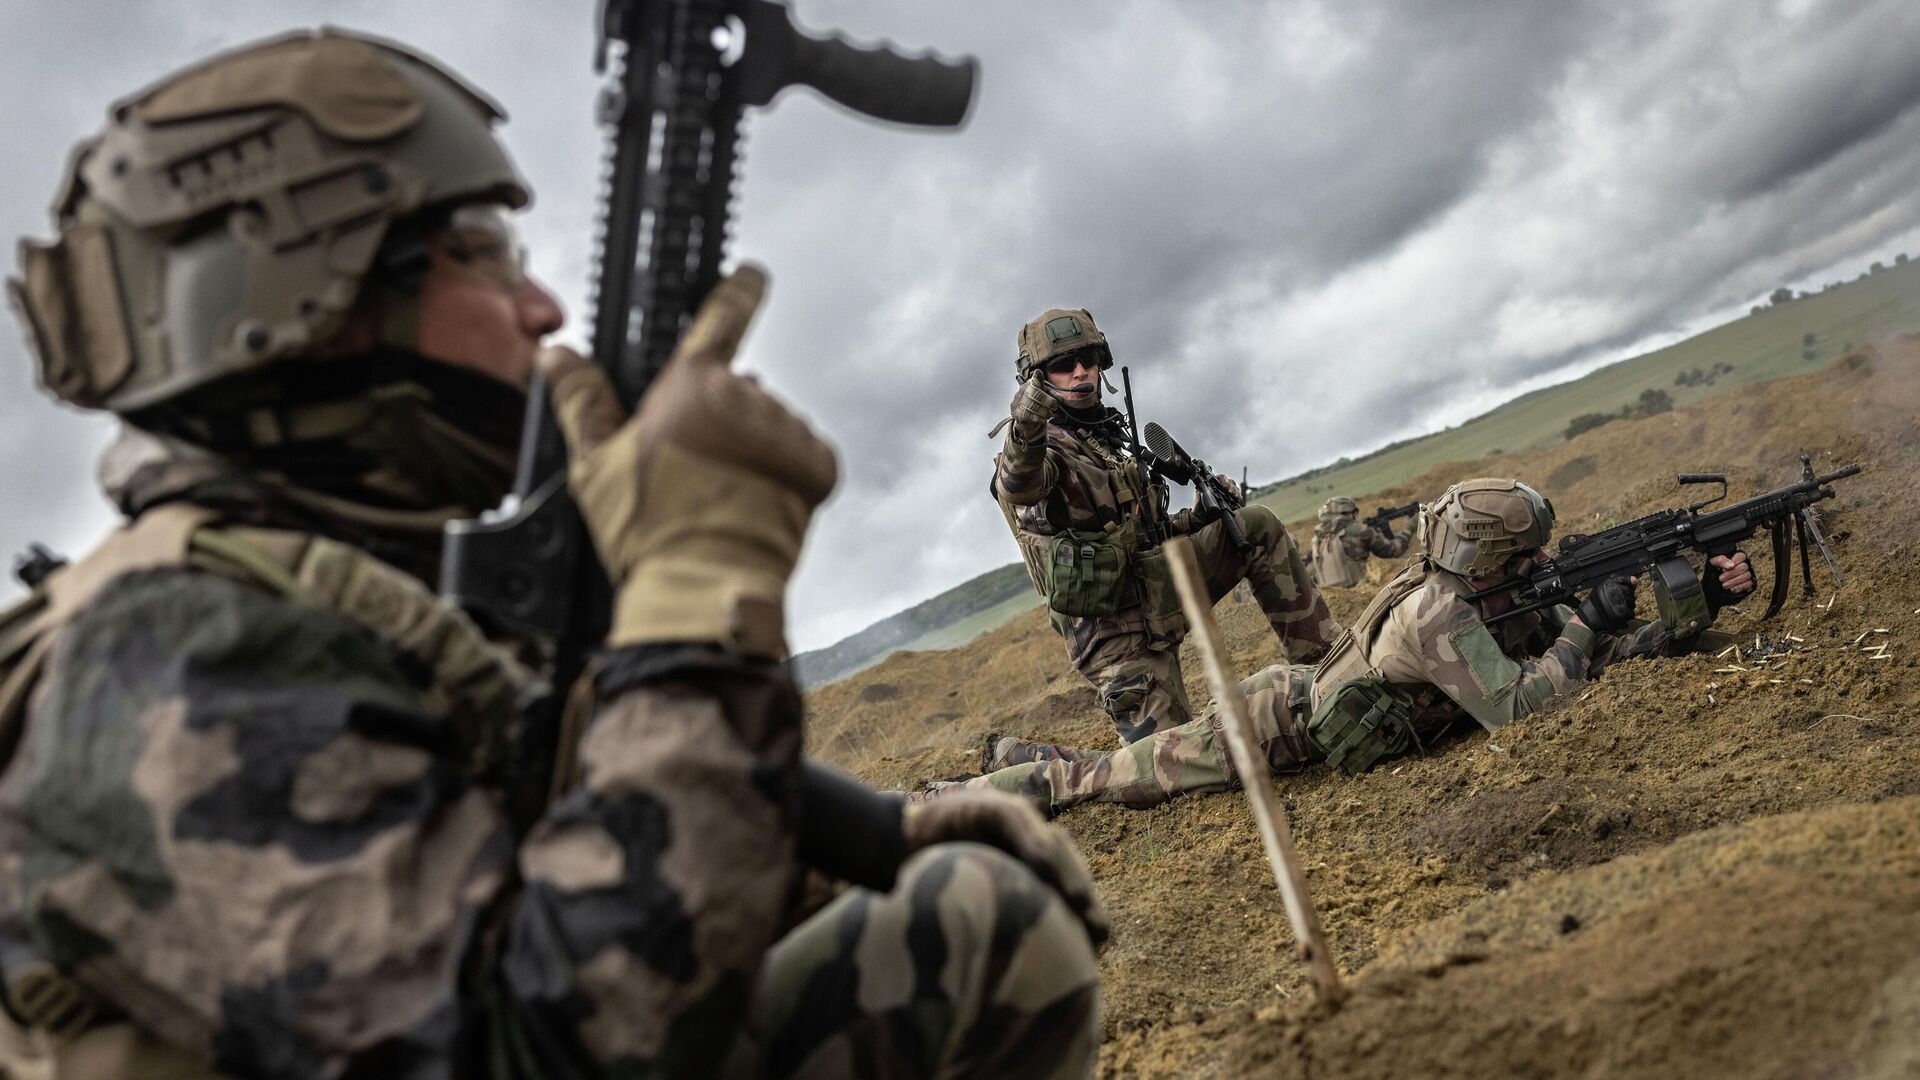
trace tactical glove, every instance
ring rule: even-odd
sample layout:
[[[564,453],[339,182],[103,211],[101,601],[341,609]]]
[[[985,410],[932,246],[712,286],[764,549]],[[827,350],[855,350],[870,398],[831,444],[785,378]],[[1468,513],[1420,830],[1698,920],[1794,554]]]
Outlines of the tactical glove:
[[[1591,629],[1597,633],[1615,634],[1624,629],[1633,616],[1635,608],[1635,584],[1628,576],[1622,575],[1607,579],[1591,590],[1578,609],[1578,617]]]
[[[1010,406],[1015,436],[1022,442],[1032,443],[1042,438],[1047,424],[1052,416],[1057,400],[1048,388],[1044,375],[1034,372],[1021,386]]]
[[[714,288],[633,417],[627,415],[603,370],[567,348],[548,347],[538,357],[570,455],[570,486],[617,593],[608,645],[710,641],[749,655],[785,656],[782,599],[813,509],[829,494],[837,478],[832,449],[753,380],[731,373],[728,365],[765,291],[765,275],[755,267],[743,267]]]
[[[974,842],[993,847],[1019,860],[1056,891],[1082,923],[1091,942],[1098,948],[1109,936],[1111,926],[1082,855],[1064,831],[1047,824],[1033,808],[1012,797],[996,792],[971,792],[908,805],[902,825],[909,851],[947,842]]]

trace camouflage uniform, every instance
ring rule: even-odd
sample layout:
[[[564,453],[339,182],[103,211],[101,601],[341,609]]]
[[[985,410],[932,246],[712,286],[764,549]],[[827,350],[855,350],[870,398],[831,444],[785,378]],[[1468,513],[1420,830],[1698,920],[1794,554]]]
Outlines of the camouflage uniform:
[[[1322,512],[1310,540],[1310,567],[1315,584],[1324,587],[1346,587],[1361,584],[1365,579],[1368,558],[1397,559],[1406,554],[1411,538],[1411,530],[1390,537],[1359,521],[1351,514],[1330,514]]]
[[[1458,723],[1470,718],[1491,732],[1563,696],[1619,660],[1682,651],[1692,643],[1674,641],[1660,622],[1638,623],[1620,635],[1598,635],[1581,624],[1568,624],[1572,613],[1563,606],[1488,626],[1479,607],[1463,598],[1471,589],[1463,578],[1420,562],[1413,563],[1382,591],[1383,611],[1363,616],[1353,632],[1376,628],[1366,655],[1385,680],[1412,696],[1411,736],[1415,748],[1429,748]],[[982,787],[1020,795],[1050,814],[1087,802],[1112,802],[1143,809],[1182,795],[1232,790],[1242,783],[1230,761],[1215,710],[1201,718],[1110,754],[1018,765],[939,790],[936,795]],[[1346,679],[1341,663],[1345,637],[1322,667],[1275,665],[1239,684],[1271,770],[1293,772],[1327,756],[1308,720]]]
[[[1086,421],[1059,409],[1040,440],[1028,444],[1011,431],[997,460],[994,490],[1025,557],[1037,591],[1046,596],[1044,569],[1049,540],[1068,530],[1135,536],[1144,504],[1137,471],[1120,430],[1121,415],[1111,408]],[[1124,744],[1186,722],[1191,716],[1177,657],[1185,627],[1172,588],[1145,574],[1137,574],[1127,604],[1109,615],[1075,616],[1049,612],[1054,628],[1066,640],[1069,662],[1094,685]],[[1215,601],[1246,580],[1287,656],[1308,660],[1322,653],[1340,629],[1309,579],[1296,546],[1276,516],[1265,507],[1247,506],[1233,512],[1253,549],[1243,556],[1230,540],[1223,521],[1198,522],[1190,508],[1170,516],[1169,535],[1190,535]]]
[[[898,801],[862,792],[885,849],[868,882],[802,922],[809,792],[799,696],[778,659],[708,638],[612,640],[568,698],[562,730],[530,730],[525,700],[546,689],[519,654],[432,593],[443,523],[491,505],[525,395],[500,382],[489,395],[394,341],[372,357],[301,356],[303,334],[324,335],[360,289],[405,288],[368,271],[385,218],[326,219],[322,239],[362,258],[317,260],[349,285],[273,312],[272,328],[188,354],[185,332],[144,322],[137,348],[113,339],[119,292],[103,249],[138,256],[142,288],[218,242],[259,260],[313,254],[234,240],[242,215],[197,215],[190,252],[123,218],[103,195],[118,177],[178,201],[180,184],[147,183],[196,137],[246,139],[246,169],[188,194],[213,201],[275,178],[275,146],[313,156],[345,143],[357,162],[413,132],[467,123],[469,149],[491,141],[483,102],[421,58],[344,34],[299,35],[232,53],[117,111],[108,139],[141,140],[140,123],[164,124],[167,154],[76,155],[58,242],[28,249],[18,297],[32,322],[46,386],[74,404],[136,410],[239,371],[251,415],[181,409],[159,435],[133,431],[102,467],[129,522],[94,553],[48,578],[0,621],[1,1072],[56,1077],[426,1077],[1088,1075],[1099,1030],[1096,963],[1079,919],[1022,855],[910,833]],[[415,411],[407,423],[334,401],[326,425],[278,424],[312,402],[273,399],[284,355],[313,370],[350,361]],[[492,427],[437,409],[435,389],[483,402]],[[434,191],[405,172],[406,185],[351,182],[353,197]],[[780,525],[795,550],[818,488]],[[244,156],[208,155],[209,174]]]

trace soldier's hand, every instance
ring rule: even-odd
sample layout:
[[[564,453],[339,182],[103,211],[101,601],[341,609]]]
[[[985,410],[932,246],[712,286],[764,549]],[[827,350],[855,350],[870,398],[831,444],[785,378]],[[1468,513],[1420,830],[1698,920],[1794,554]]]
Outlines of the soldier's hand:
[[[604,371],[562,346],[543,349],[538,357],[570,455],[570,484],[599,554],[618,588],[609,643],[712,642],[752,654],[784,656],[783,596],[813,509],[829,494],[837,478],[833,450],[754,381],[731,372],[730,361],[765,291],[765,273],[748,265],[715,286],[634,416],[628,417]]]
[[[1729,556],[1711,556],[1708,560],[1709,568],[1719,570],[1718,574],[1704,574],[1704,591],[1711,611],[1716,613],[1723,608],[1737,603],[1755,588],[1755,579],[1751,565],[1745,553],[1737,551]]]
[[[945,842],[974,842],[991,846],[1016,858],[1054,889],[1081,921],[1092,943],[1098,948],[1110,934],[1110,924],[1083,857],[1065,832],[1046,823],[1032,807],[1010,796],[991,791],[969,793],[908,805],[902,822],[909,851]]]
[[[1224,498],[1229,505],[1237,508],[1245,505],[1245,495],[1237,481],[1222,472],[1216,476]]]
[[[1638,580],[1622,574],[1608,579],[1596,586],[1580,604],[1576,617],[1595,632],[1612,634],[1620,632],[1633,617],[1635,606],[1635,586]]]
[[[1021,385],[1010,406],[1015,433],[1025,442],[1033,442],[1041,436],[1054,411],[1057,400],[1047,387],[1044,374],[1036,371]]]

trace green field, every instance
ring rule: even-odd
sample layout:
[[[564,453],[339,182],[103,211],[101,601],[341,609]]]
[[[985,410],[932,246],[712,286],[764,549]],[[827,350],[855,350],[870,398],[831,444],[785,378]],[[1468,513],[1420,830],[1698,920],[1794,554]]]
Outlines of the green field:
[[[1278,483],[1255,499],[1289,522],[1313,516],[1324,499],[1336,494],[1363,495],[1388,488],[1450,461],[1474,460],[1496,452],[1524,450],[1560,441],[1570,419],[1583,413],[1615,411],[1651,388],[1669,393],[1676,408],[1742,384],[1809,372],[1832,359],[1848,347],[1920,330],[1920,261],[1911,261],[1832,290],[1749,315],[1666,348],[1605,367],[1576,380],[1529,393],[1461,425],[1351,463]],[[1674,377],[1693,368],[1711,370],[1717,363],[1734,365],[1708,386],[1678,386]],[[1812,359],[1803,358],[1804,336],[1813,333]]]
[[[1569,421],[1584,413],[1617,411],[1651,388],[1666,392],[1676,408],[1744,384],[1810,372],[1851,347],[1920,331],[1920,259],[1822,293],[1765,309],[1668,347],[1601,368],[1581,378],[1525,394],[1459,426],[1416,439],[1352,462],[1313,471],[1266,488],[1255,500],[1290,522],[1312,517],[1325,499],[1334,494],[1365,496],[1422,475],[1438,465],[1538,447],[1562,440]],[[813,686],[865,668],[896,649],[919,650],[956,648],[1040,603],[1011,565],[982,575],[825,649],[796,660],[813,659]],[[1676,376],[1696,368],[1709,372],[1719,365],[1732,365],[1705,385],[1676,385]]]

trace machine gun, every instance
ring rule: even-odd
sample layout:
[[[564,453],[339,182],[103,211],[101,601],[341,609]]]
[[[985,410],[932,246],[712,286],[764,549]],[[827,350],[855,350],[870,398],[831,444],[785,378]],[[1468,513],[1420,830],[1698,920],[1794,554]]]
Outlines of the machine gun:
[[[745,108],[769,104],[787,85],[806,84],[858,114],[908,124],[952,128],[963,121],[972,100],[977,64],[970,58],[954,61],[855,47],[837,36],[815,40],[796,31],[785,6],[768,0],[602,0],[594,66],[608,77],[597,111],[610,142],[594,286],[591,352],[629,408],[635,407],[721,273],[731,214],[737,144]],[[565,694],[603,640],[610,621],[611,589],[566,489],[566,451],[544,387],[537,378],[530,394],[513,493],[494,516],[447,526],[440,592],[490,628],[511,634],[543,651],[549,684]],[[528,707],[525,727],[557,729],[557,693]],[[541,775],[538,737],[523,769]]]
[[[1201,460],[1190,455],[1157,423],[1149,422],[1146,429],[1147,460],[1154,472],[1176,483],[1194,486],[1196,506],[1209,516],[1221,520],[1231,541],[1242,554],[1249,552],[1253,546],[1233,513],[1244,505],[1244,492],[1237,494]]]
[[[1141,523],[1138,546],[1144,549],[1158,548],[1167,539],[1166,488],[1158,472],[1154,470],[1152,454],[1141,444],[1128,367],[1122,366],[1123,399],[1127,421],[1128,448],[1133,460],[1144,509],[1140,519]],[[1149,432],[1157,429],[1150,423]]]
[[[1364,519],[1363,524],[1392,539],[1392,522],[1401,518],[1411,517],[1419,512],[1420,503],[1417,499],[1404,505],[1395,507],[1381,506],[1377,507],[1374,514]]]
[[[1697,597],[1704,587],[1685,555],[1690,550],[1711,556],[1732,554],[1737,545],[1763,528],[1769,532],[1774,558],[1774,578],[1769,604],[1762,618],[1770,618],[1784,606],[1789,586],[1791,549],[1797,535],[1805,594],[1814,593],[1808,548],[1817,545],[1839,588],[1846,580],[1810,509],[1815,503],[1836,497],[1832,482],[1860,473],[1860,465],[1849,465],[1825,475],[1815,475],[1808,457],[1803,454],[1801,481],[1709,512],[1702,511],[1727,497],[1727,482],[1723,474],[1683,473],[1675,477],[1680,485],[1719,484],[1719,495],[1681,508],[1664,510],[1596,533],[1563,537],[1553,555],[1534,566],[1530,573],[1467,595],[1471,601],[1506,592],[1515,592],[1515,607],[1485,621],[1493,623],[1574,600],[1575,595],[1618,575],[1654,572],[1658,586],[1674,601]]]

